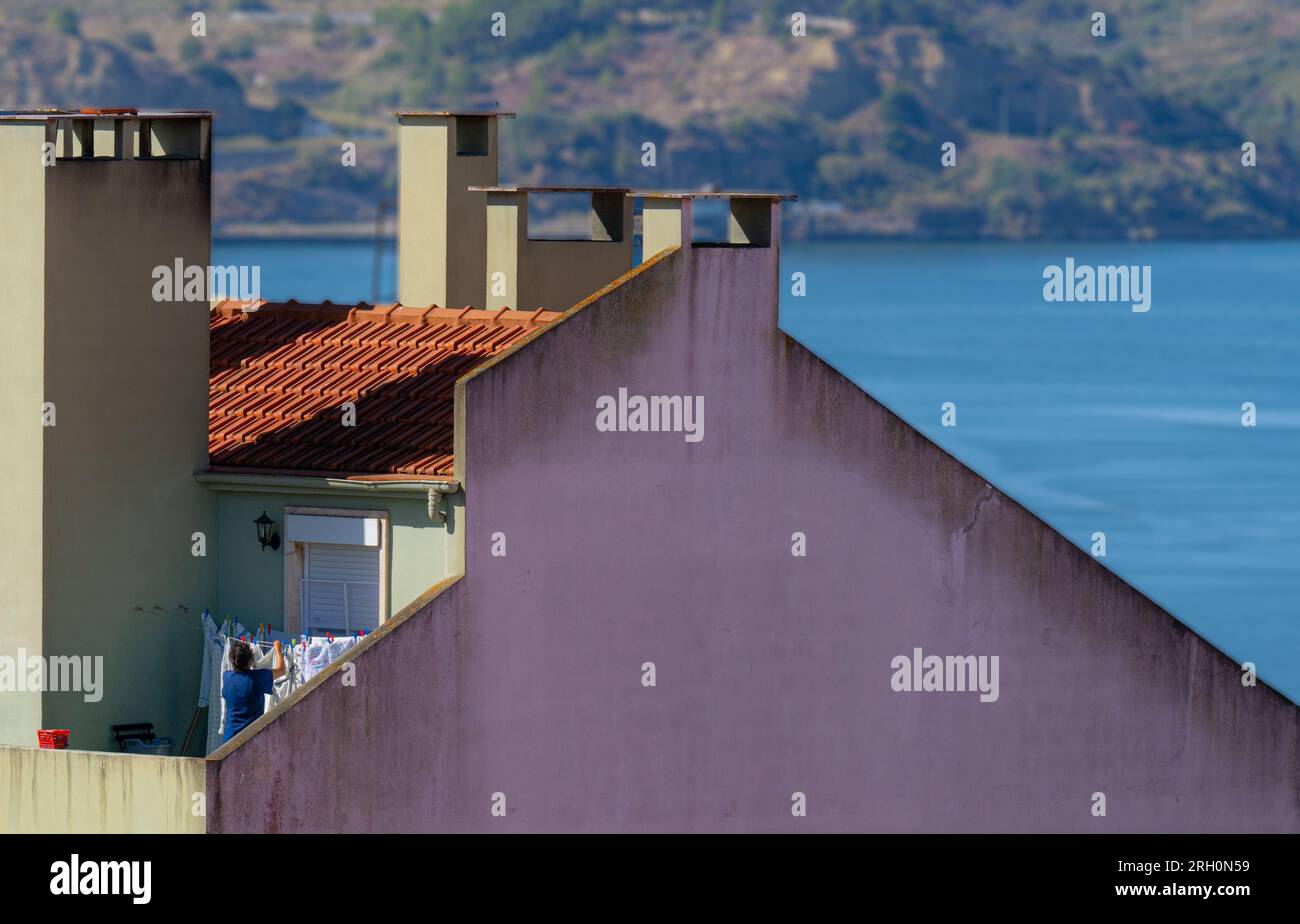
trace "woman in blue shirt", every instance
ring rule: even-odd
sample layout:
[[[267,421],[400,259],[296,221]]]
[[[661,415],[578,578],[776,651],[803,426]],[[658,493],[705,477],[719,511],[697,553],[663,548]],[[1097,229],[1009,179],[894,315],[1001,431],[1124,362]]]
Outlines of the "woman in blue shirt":
[[[226,706],[223,742],[228,741],[264,713],[264,697],[272,693],[274,681],[286,674],[281,643],[278,639],[274,644],[274,661],[271,669],[255,669],[253,649],[241,640],[231,641],[230,657],[232,669],[223,673],[222,694]]]

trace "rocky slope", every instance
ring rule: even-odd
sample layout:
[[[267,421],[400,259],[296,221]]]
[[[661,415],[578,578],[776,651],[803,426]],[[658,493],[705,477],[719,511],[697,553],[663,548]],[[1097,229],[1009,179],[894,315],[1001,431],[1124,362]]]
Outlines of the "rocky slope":
[[[492,37],[489,17],[502,3],[459,0],[407,8],[369,0],[224,0],[207,4],[206,36],[191,35],[191,4],[159,0],[83,0],[71,18],[36,0],[10,0],[0,19],[0,105],[160,105],[209,107],[218,112],[217,221],[227,230],[304,228],[365,234],[380,203],[392,197],[396,157],[390,111],[399,105],[453,105],[491,99],[521,115],[505,129],[503,176],[510,181],[692,187],[707,183],[792,190],[802,197],[788,219],[792,234],[1029,238],[1277,235],[1300,231],[1300,127],[1292,117],[1300,89],[1300,12],[1284,0],[1113,0],[1104,37],[1090,35],[1091,7],[1073,0],[840,0],[809,19],[805,36],[791,36],[788,5],[764,0],[670,0],[633,9],[623,0],[534,0],[509,10],[506,37]],[[337,153],[343,140],[359,143],[358,167],[342,169]],[[1241,166],[1244,141],[1258,145],[1258,167]],[[955,144],[956,166],[941,166],[943,143]],[[645,141],[656,144],[656,166],[640,162]]]

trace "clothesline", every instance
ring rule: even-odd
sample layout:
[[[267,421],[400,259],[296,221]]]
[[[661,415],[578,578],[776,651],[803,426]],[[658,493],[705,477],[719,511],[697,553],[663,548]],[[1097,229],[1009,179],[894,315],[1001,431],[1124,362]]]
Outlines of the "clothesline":
[[[332,633],[322,636],[308,636],[304,635],[288,636],[282,639],[268,639],[248,638],[247,633],[239,636],[229,633],[218,633],[231,640],[239,640],[251,645],[272,647],[276,641],[287,642],[294,645],[300,645],[305,642],[318,641],[331,641],[341,639],[354,638],[359,639],[365,637],[364,630],[348,635],[337,636]]]
[[[186,620],[182,622],[178,621],[172,623],[172,627],[202,631],[202,626],[197,627],[188,621],[193,616],[174,613],[158,607],[147,608],[137,604],[132,611],[168,621],[175,620]]]
[[[295,645],[299,645],[313,641],[332,641],[343,638],[363,638],[366,634],[365,630],[355,630],[349,634],[337,636],[331,632],[318,636],[309,636],[305,634],[290,634],[271,629],[268,625],[260,625],[256,631],[250,634],[246,628],[243,632],[226,631],[229,621],[229,617],[217,634],[231,638],[237,638],[250,644],[271,646],[277,640]],[[276,635],[283,637],[279,639],[271,638],[259,638],[264,632],[268,635]],[[243,628],[237,624],[237,628]]]

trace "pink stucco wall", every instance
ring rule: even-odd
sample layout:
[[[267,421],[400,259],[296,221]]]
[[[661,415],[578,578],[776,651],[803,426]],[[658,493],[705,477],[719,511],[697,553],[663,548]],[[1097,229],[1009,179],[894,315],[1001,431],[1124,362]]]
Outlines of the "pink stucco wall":
[[[1243,687],[1238,667],[1028,512],[946,454],[776,328],[777,249],[687,247],[656,262],[465,385],[466,575],[358,654],[354,687],[335,674],[208,765],[209,831],[1300,831],[1298,709],[1266,686]],[[598,395],[630,393],[704,395],[705,438],[689,444],[680,433],[598,433],[595,424]],[[970,693],[893,692],[891,659],[919,647],[931,655],[998,655],[1001,696],[993,703]],[[793,532],[807,534],[807,557],[791,555]],[[791,814],[793,792],[806,794],[807,817]],[[642,686],[642,663],[655,663],[656,686]],[[506,817],[492,815],[493,793],[505,793]],[[1095,792],[1106,794],[1106,817],[1091,814]],[[492,556],[493,533],[505,534],[506,556]]]

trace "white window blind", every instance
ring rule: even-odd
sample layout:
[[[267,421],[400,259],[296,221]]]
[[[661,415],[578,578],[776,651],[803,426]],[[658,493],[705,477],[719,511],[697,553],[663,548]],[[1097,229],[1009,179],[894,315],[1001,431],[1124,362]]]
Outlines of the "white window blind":
[[[301,602],[305,631],[311,635],[321,635],[328,631],[338,634],[350,634],[358,630],[372,631],[379,626],[380,580],[380,550],[376,547],[328,544],[309,542],[304,545],[304,576],[302,582]]]
[[[379,518],[321,515],[288,514],[286,520],[287,540],[295,542],[324,543],[338,545],[380,546],[381,524]]]

